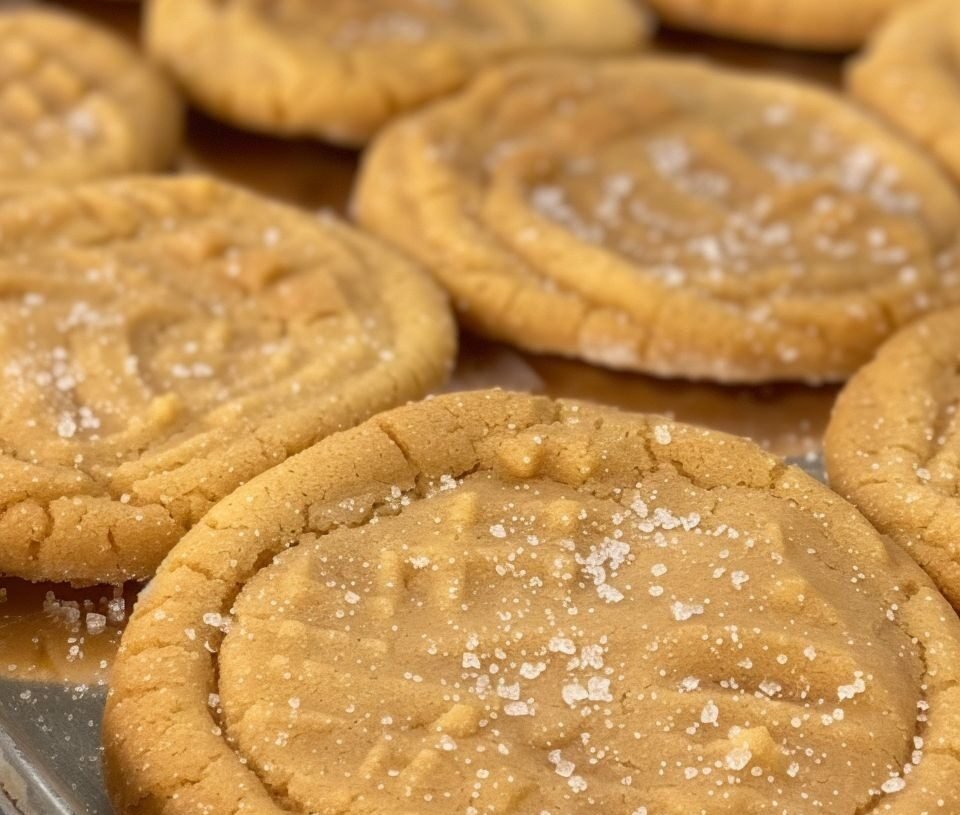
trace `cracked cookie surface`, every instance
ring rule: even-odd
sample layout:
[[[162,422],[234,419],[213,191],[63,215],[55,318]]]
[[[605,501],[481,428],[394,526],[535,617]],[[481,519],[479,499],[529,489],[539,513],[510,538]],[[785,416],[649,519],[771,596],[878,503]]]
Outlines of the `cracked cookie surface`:
[[[853,61],[847,73],[847,85],[850,92],[901,131],[911,137],[936,156],[955,178],[960,178],[960,6],[950,0],[923,0],[895,15],[879,29],[862,54]]]
[[[136,607],[115,666],[104,727],[108,779],[117,813],[485,813],[576,815],[604,811],[658,815],[747,813],[918,815],[960,807],[956,675],[960,649],[960,621],[914,562],[830,490],[744,440],[652,417],[516,394],[476,392],[448,395],[379,415],[288,460],[219,503],[175,548]]]
[[[668,24],[705,33],[788,47],[834,51],[852,50],[861,44],[886,17],[917,0],[649,0],[649,4]]]
[[[314,136],[349,145],[363,144],[389,119],[458,88],[485,65],[525,53],[549,51],[608,53],[636,48],[647,38],[647,20],[633,0],[340,0],[204,0],[151,0],[146,11],[145,36],[149,50],[172,70],[196,102],[212,114],[242,126],[276,134]]]
[[[960,221],[960,197],[931,162],[836,96],[799,82],[756,77],[680,60],[650,58],[600,62],[535,60],[489,70],[465,91],[387,128],[367,153],[353,207],[360,222],[424,263],[451,292],[454,304],[474,329],[531,350],[559,353],[618,368],[725,381],[840,380],[850,375],[897,326],[957,294],[955,250]]]
[[[928,572],[955,607],[960,607],[960,498],[957,493],[960,462],[957,407],[960,402],[960,309],[939,312],[902,330],[879,350],[874,360],[855,375],[838,398],[825,438],[825,463],[833,487],[854,502],[877,527],[907,549]]]
[[[374,240],[332,218],[318,218],[206,178],[177,177],[98,182],[65,190],[34,192],[0,203],[0,391],[0,572],[28,578],[80,582],[110,582],[149,577],[167,550],[211,505],[240,484],[334,431],[346,428],[383,409],[423,395],[445,375],[455,350],[452,321],[442,295],[428,276]]]
[[[182,112],[176,92],[162,73],[114,35],[85,20],[63,12],[24,8],[0,11],[0,192],[16,191],[41,184],[77,182],[107,176],[162,169],[172,161],[180,141]]]

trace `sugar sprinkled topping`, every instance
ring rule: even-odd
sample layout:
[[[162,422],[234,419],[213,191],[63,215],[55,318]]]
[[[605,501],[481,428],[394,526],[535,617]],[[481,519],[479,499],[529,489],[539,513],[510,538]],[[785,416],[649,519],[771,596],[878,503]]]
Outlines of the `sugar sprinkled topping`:
[[[669,428],[664,425],[656,425],[653,430],[653,435],[656,442],[662,445],[667,445],[671,443],[672,437]]]
[[[715,803],[717,813],[736,813],[742,789],[777,798],[778,811],[803,813],[859,806],[865,794],[895,794],[907,788],[924,758],[923,720],[929,715],[922,686],[916,684],[916,719],[888,709],[891,667],[914,659],[912,641],[887,613],[893,600],[910,602],[896,587],[875,594],[865,553],[831,571],[811,566],[833,546],[822,523],[806,523],[803,508],[748,488],[705,489],[672,467],[615,489],[560,485],[545,478],[517,479],[536,455],[580,477],[590,475],[556,456],[604,467],[604,452],[593,447],[588,458],[539,434],[506,447],[510,476],[477,471],[383,491],[382,507],[371,520],[289,549],[245,587],[230,614],[203,617],[228,640],[220,650],[222,676],[231,676],[239,653],[257,668],[256,692],[220,683],[228,721],[255,702],[285,711],[252,742],[238,730],[239,747],[276,766],[326,774],[344,789],[391,791],[405,801],[457,800],[456,809],[481,815],[483,801],[523,794],[534,812],[568,815],[608,807],[656,815],[659,789],[668,789],[693,811]],[[296,723],[335,720],[337,728],[320,727],[292,758]],[[334,771],[323,761],[324,750],[346,751],[353,742],[359,753]],[[294,634],[318,645],[308,664],[282,638]],[[681,427],[672,425],[666,461],[687,443]],[[337,509],[347,512],[355,499],[340,498]],[[830,600],[843,595],[851,610]],[[848,584],[843,569],[859,577]]]
[[[959,283],[956,272],[933,282],[940,267],[951,270],[955,241],[932,235],[923,213],[926,190],[909,167],[890,152],[884,132],[863,128],[853,135],[828,97],[819,104],[796,104],[789,88],[759,87],[728,73],[691,66],[664,71],[659,65],[637,65],[630,70],[578,72],[556,69],[507,72],[511,117],[487,116],[496,126],[478,118],[464,148],[451,150],[453,157],[474,161],[489,173],[488,185],[529,179],[526,198],[530,218],[508,220],[527,262],[551,285],[554,272],[549,251],[538,252],[543,218],[556,223],[579,242],[617,254],[644,282],[643,290],[664,297],[677,288],[687,288],[739,319],[728,323],[769,365],[770,376],[828,365],[795,320],[813,296],[835,305],[847,337],[859,327],[883,336],[890,328],[877,313],[881,286],[898,290],[912,315],[928,310],[937,285]],[[587,336],[578,349],[583,357],[606,365],[668,373],[685,370],[677,358],[710,376],[728,376],[746,364],[717,341],[709,351],[688,341],[685,331],[659,326],[665,350],[656,354],[629,334],[601,341]],[[654,444],[670,444],[670,428],[658,424],[652,435]],[[529,173],[517,169],[526,146],[549,170],[529,158]],[[598,126],[598,109],[619,126]],[[574,131],[582,142],[574,152],[568,142]],[[650,104],[630,104],[639,92]]]
[[[687,621],[694,617],[704,613],[704,605],[696,603],[687,603],[680,601],[675,601],[670,608],[674,619],[678,621]]]

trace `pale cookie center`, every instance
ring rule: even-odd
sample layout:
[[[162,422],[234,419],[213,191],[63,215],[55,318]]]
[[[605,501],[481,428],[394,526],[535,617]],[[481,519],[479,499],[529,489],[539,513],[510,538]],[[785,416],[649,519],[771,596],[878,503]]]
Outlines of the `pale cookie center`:
[[[210,704],[222,716],[227,737],[283,804],[296,812],[577,813],[728,813],[758,811],[853,814],[878,796],[896,793],[923,738],[920,654],[879,598],[860,594],[854,581],[825,566],[815,553],[832,545],[818,522],[785,501],[750,490],[703,491],[676,474],[650,476],[636,488],[593,493],[545,480],[510,482],[483,470],[462,480],[444,475],[422,499],[386,489],[386,510],[358,527],[306,538],[252,580],[241,593],[219,659],[219,687]],[[363,517],[363,506],[342,507]]]
[[[854,294],[883,284],[902,288],[904,298],[930,286],[939,250],[918,218],[918,201],[895,167],[866,145],[854,145],[847,137],[789,105],[757,100],[740,108],[735,121],[711,121],[709,107],[694,119],[674,100],[652,98],[618,120],[610,111],[622,112],[623,103],[615,94],[599,92],[597,99],[562,98],[552,106],[554,119],[532,143],[503,141],[488,157],[492,193],[484,214],[502,237],[552,275],[566,275],[549,251],[540,249],[544,230],[556,224],[582,243],[615,251],[631,264],[636,274],[652,277],[669,288],[690,287],[738,304],[757,301],[757,319],[763,319],[770,300],[788,295]],[[606,123],[597,107],[607,103]]]

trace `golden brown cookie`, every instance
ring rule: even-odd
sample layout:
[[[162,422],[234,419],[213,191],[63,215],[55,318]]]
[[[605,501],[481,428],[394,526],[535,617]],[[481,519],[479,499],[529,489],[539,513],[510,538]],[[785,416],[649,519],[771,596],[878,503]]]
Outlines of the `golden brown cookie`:
[[[27,194],[0,204],[0,515],[0,572],[28,578],[81,582],[113,582],[150,576],[166,552],[212,504],[244,482],[332,432],[351,426],[380,410],[420,396],[444,377],[454,349],[453,324],[441,294],[427,276],[376,242],[332,218],[319,218],[205,178],[137,178]]]
[[[907,549],[932,577],[954,606],[960,608],[960,499],[958,495],[960,460],[957,407],[960,402],[960,308],[939,312],[902,330],[880,349],[875,359],[856,374],[838,398],[825,439],[825,457],[828,474],[835,489],[855,503],[877,527]]]
[[[0,192],[47,183],[69,183],[102,177],[164,168],[171,162],[178,146],[182,127],[182,112],[178,97],[167,79],[119,38],[85,20],[63,12],[30,7],[0,10]]]
[[[665,815],[756,813],[920,815],[960,809],[960,732],[957,727],[960,622],[920,569],[836,494],[745,440],[641,415],[499,392],[449,395],[386,413],[295,456],[223,500],[173,551],[138,603],[114,669],[105,725],[106,769],[117,814],[273,813],[586,815],[599,812]]]
[[[888,14],[917,0],[648,0],[649,4],[668,24],[705,33],[788,47],[832,51],[843,51],[857,48]]]
[[[851,93],[903,132],[909,135],[937,157],[955,177],[960,178],[960,6],[952,0],[925,0],[891,17],[872,39],[864,54],[853,62],[847,74],[847,84]]]
[[[482,332],[532,350],[575,356],[612,367],[727,381],[840,380],[852,373],[894,328],[944,299],[946,284],[958,282],[952,254],[960,227],[960,197],[930,162],[834,95],[804,84],[725,71],[700,63],[654,58],[608,62],[532,61],[490,70],[466,91],[391,126],[369,150],[353,207],[360,221],[427,265],[449,290],[467,322]]]
[[[519,54],[547,51],[607,53],[635,48],[647,38],[647,20],[632,0],[330,0],[149,0],[144,32],[148,49],[176,75],[196,103],[213,115],[238,125],[275,134],[313,136],[348,145],[363,144],[389,119],[458,88],[485,65]]]

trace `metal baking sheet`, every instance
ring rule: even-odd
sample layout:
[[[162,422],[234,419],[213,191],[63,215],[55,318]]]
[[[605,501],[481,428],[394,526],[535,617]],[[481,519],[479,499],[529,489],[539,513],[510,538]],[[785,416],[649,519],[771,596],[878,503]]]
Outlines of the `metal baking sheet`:
[[[106,694],[106,687],[73,686],[50,682],[40,683],[3,680],[0,684],[0,814],[5,815],[109,815],[111,811],[103,786],[100,770],[100,725]]]

